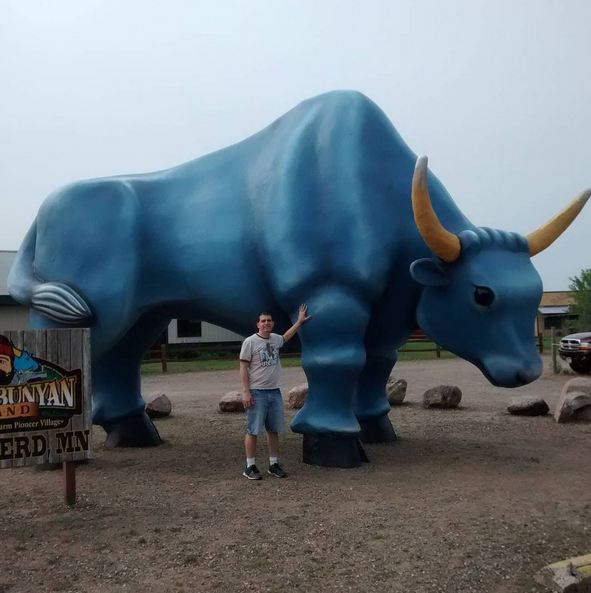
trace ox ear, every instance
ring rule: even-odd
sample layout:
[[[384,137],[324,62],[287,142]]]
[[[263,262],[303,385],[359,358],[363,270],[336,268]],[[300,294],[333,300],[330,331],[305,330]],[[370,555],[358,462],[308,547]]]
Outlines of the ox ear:
[[[449,284],[449,276],[442,266],[437,262],[432,259],[425,258],[416,260],[410,265],[410,272],[413,279],[422,285],[427,286],[441,286]]]

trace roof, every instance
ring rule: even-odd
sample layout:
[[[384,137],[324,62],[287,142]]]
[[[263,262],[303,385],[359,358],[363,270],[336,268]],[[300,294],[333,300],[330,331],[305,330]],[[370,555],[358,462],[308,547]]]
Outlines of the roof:
[[[567,304],[567,306],[540,306],[538,309],[539,313],[543,315],[562,315],[570,313],[570,308]]]
[[[566,306],[574,304],[574,299],[572,291],[549,291],[543,293],[541,301],[539,306]]]

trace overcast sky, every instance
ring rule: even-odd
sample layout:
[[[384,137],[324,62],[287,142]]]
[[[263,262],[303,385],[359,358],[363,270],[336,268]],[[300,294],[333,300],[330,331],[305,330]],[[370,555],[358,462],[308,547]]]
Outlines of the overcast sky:
[[[334,89],[357,89],[372,99],[384,110],[414,152],[429,155],[430,166],[474,224],[530,233],[591,183],[591,0],[279,0],[56,0],[50,1],[0,0],[0,196],[3,222],[0,249],[17,249],[45,196],[54,189],[76,179],[157,170],[173,166],[238,141],[259,130],[304,99]],[[591,203],[568,231],[534,261],[548,291],[567,289],[570,277],[591,266]]]

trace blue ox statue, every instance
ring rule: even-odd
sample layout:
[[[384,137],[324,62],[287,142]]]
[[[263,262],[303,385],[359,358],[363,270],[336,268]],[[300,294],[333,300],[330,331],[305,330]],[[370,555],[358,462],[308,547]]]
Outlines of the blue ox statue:
[[[529,258],[551,244],[578,214],[591,192],[584,193],[557,217],[526,238],[514,233],[473,226],[455,205],[445,188],[428,170],[425,157],[417,160],[381,110],[358,92],[333,92],[305,101],[255,135],[235,145],[166,171],[78,182],[57,191],[46,200],[20,248],[9,277],[9,291],[16,300],[31,307],[34,328],[92,326],[93,420],[107,431],[107,446],[146,446],[160,443],[159,435],[145,414],[138,369],[144,353],[174,317],[202,319],[245,335],[251,333],[259,311],[272,311],[280,328],[296,318],[299,303],[306,302],[315,319],[301,328],[302,362],[309,384],[308,401],[292,421],[291,429],[304,435],[304,461],[321,465],[354,466],[365,458],[359,441],[384,442],[396,439],[389,418],[384,386],[396,360],[396,353],[417,323],[439,344],[476,365],[493,384],[504,387],[521,386],[536,379],[543,368],[533,340],[534,320],[543,285]]]

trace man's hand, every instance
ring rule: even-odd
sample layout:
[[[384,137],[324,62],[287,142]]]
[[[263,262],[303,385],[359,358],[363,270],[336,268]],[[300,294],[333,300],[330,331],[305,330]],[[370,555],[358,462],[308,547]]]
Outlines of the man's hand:
[[[297,322],[295,322],[299,325],[301,325],[310,319],[311,319],[312,316],[307,314],[308,307],[307,304],[301,304],[299,308]]]
[[[301,304],[298,311],[298,316],[296,322],[283,334],[284,342],[286,342],[292,338],[297,332],[300,327],[312,317],[307,314],[308,308],[307,304]]]
[[[250,390],[245,390],[242,395],[242,401],[245,409],[251,408],[254,404],[254,399]]]

